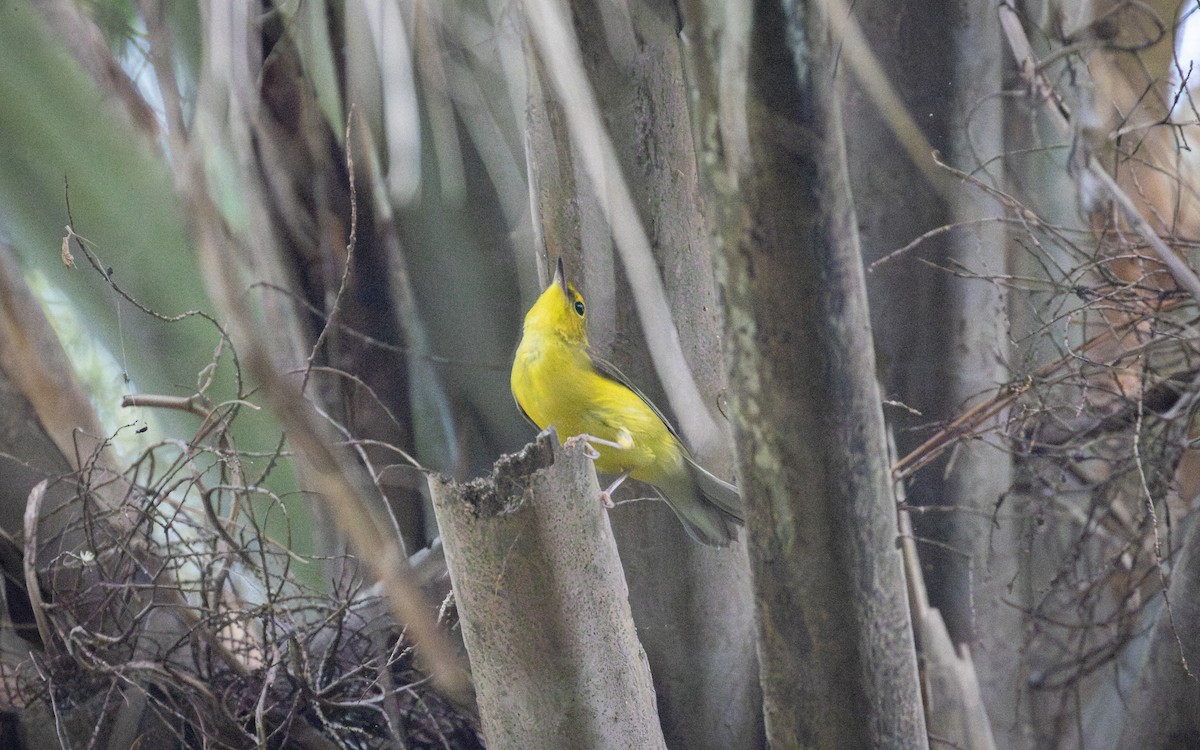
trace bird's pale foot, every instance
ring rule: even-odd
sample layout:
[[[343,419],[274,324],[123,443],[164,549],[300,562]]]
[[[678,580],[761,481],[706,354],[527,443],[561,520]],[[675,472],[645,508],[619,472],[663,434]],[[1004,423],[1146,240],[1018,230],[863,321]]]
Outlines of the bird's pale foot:
[[[625,471],[617,477],[617,479],[604,490],[600,494],[599,498],[602,504],[607,508],[611,508],[615,507],[612,498],[612,494],[629,475],[629,471]]]
[[[583,444],[586,456],[590,459],[594,461],[599,458],[599,453],[591,443],[591,436],[584,434],[568,437],[563,443],[564,449],[571,449],[578,445]]]
[[[586,434],[580,434],[567,438],[563,443],[563,447],[568,448],[573,447],[581,443],[585,445],[587,450],[586,454],[588,458],[594,461],[599,458],[599,453],[595,446],[596,444],[620,449],[624,447],[614,442]]]
[[[600,455],[596,447],[597,444],[620,450],[628,449],[633,441],[629,440],[630,445],[622,444],[587,434],[580,434],[567,438],[563,443],[563,448],[573,447],[582,443],[586,449],[586,455],[593,461],[599,459]],[[606,509],[615,507],[612,497],[613,493],[629,475],[629,471],[625,471],[599,495],[599,499]]]

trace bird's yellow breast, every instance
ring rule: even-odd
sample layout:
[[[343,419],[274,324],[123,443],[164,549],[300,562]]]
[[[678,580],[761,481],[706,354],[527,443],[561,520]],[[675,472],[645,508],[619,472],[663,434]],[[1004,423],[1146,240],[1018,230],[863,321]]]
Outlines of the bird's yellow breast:
[[[651,482],[679,471],[682,463],[682,446],[658,416],[640,396],[623,384],[596,371],[587,352],[553,335],[530,336],[527,331],[517,351],[511,375],[511,387],[518,404],[539,428],[555,427],[561,440],[584,434],[617,444],[621,449],[593,442],[600,455],[595,464],[599,472],[613,474],[629,470],[633,478]]]

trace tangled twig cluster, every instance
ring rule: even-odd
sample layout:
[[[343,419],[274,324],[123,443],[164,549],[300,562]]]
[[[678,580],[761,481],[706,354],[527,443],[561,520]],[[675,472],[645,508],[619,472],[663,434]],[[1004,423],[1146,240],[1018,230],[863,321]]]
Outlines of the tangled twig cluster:
[[[135,747],[467,748],[481,746],[474,719],[431,689],[408,640],[379,601],[362,590],[348,560],[325,561],[350,571],[330,595],[298,582],[290,543],[272,540],[268,530],[288,534],[285,504],[263,486],[243,486],[208,480],[209,474],[224,477],[228,458],[215,449],[162,444],[145,452],[121,477],[94,466],[54,485],[40,484],[30,504],[42,517],[27,543],[27,555],[36,555],[38,588],[28,592],[35,609],[44,612],[35,629],[23,632],[34,645],[8,684],[10,704],[25,706],[29,731],[85,748],[123,736]],[[119,486],[124,494],[116,505],[98,499]],[[57,490],[63,499],[56,508],[45,507]],[[155,476],[151,487],[136,481]]]

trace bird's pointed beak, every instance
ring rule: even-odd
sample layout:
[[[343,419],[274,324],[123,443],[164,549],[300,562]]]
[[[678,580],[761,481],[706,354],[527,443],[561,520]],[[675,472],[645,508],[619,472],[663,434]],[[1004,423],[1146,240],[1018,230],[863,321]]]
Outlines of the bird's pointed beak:
[[[557,261],[554,281],[566,296],[568,292],[568,285],[565,273],[564,265],[562,257],[560,256]]]

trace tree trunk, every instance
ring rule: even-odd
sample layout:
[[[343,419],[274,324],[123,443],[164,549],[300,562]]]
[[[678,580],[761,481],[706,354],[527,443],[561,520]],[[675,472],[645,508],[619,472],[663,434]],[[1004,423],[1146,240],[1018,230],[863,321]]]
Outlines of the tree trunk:
[[[701,143],[700,162],[714,215],[720,278],[724,283],[733,417],[744,484],[759,630],[759,655],[768,738],[773,747],[926,747],[911,627],[896,542],[897,532],[862,270],[847,175],[827,20],[815,4],[757,2],[751,12],[697,1],[685,4],[686,36],[694,45],[690,71],[699,95],[695,128]]]
[[[1013,479],[1011,457],[995,440],[965,440],[957,446],[944,475],[944,501],[960,509],[950,516],[950,546],[968,554],[949,556],[940,599],[952,638],[970,648],[999,747],[1024,747],[1028,741],[1028,725],[1022,717],[1021,698],[1025,672],[1022,646],[1024,617],[1014,602],[1021,601],[1018,555],[1025,518],[1004,501]],[[951,264],[983,278],[955,276],[949,280],[949,306],[921,324],[925,331],[945,330],[951,344],[944,367],[950,379],[942,408],[960,412],[993,395],[1009,379],[1008,324],[1004,288],[989,278],[1005,274],[1007,249],[1003,207],[982,189],[960,183],[949,209],[950,220],[969,226],[952,233],[949,246]],[[1003,53],[994,3],[947,4],[945,19],[955,96],[946,98],[948,155],[952,165],[996,187],[1004,186],[1003,161],[991,161],[1004,153],[1002,102],[991,95],[1002,89]],[[1000,417],[984,429],[998,429]]]
[[[461,485],[441,476],[430,477],[430,487],[473,673],[484,733],[490,747],[559,750],[563,748],[666,748],[656,712],[650,671],[637,637],[627,599],[628,593],[595,474],[582,449],[562,450],[553,432],[546,431],[530,447],[498,464],[491,477]]]
[[[936,227],[957,223],[964,225],[920,243],[911,253],[881,265],[869,275],[873,319],[886,395],[921,412],[890,411],[903,456],[929,436],[927,425],[956,416],[1009,380],[1005,296],[987,277],[1006,273],[1004,211],[985,191],[957,179],[941,192],[899,146],[877,104],[851,76],[845,107],[853,191],[858,205],[871,207],[859,213],[864,257],[873,263]],[[952,640],[971,647],[998,741],[1007,747],[1006,735],[1023,730],[1017,720],[1020,690],[1022,619],[1020,610],[1007,604],[1020,594],[1008,588],[1016,577],[1019,521],[1015,514],[993,512],[1011,484],[1011,459],[988,442],[964,440],[946,457],[908,480],[908,496],[915,505],[945,506],[957,511],[916,516],[917,538],[936,542],[919,546],[933,606],[940,610]],[[1003,187],[1000,155],[1004,152],[1002,100],[988,96],[1001,89],[1002,53],[994,5],[909,2],[899,15],[894,2],[855,3],[855,16],[896,92],[922,127],[923,135],[946,163],[996,187]],[[942,269],[964,268],[968,273],[959,277]],[[942,268],[932,268],[915,260],[926,259]]]

